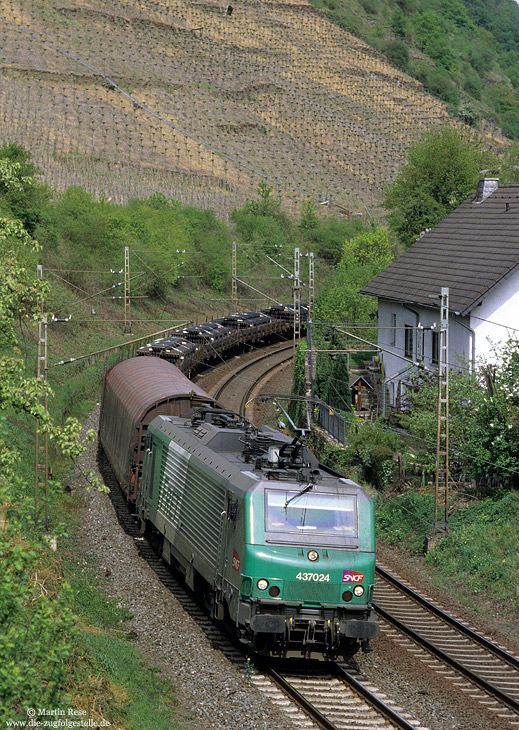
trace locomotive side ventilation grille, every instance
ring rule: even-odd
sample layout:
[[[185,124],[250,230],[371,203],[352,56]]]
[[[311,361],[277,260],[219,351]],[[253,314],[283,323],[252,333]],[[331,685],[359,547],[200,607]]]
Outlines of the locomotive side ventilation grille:
[[[214,569],[217,565],[217,557],[220,547],[220,534],[222,527],[222,515],[226,507],[226,491],[224,486],[220,484],[218,475],[212,473],[194,458],[190,461],[187,478],[187,487],[181,507],[180,519],[182,524],[181,532]]]
[[[175,527],[178,527],[180,516],[180,508],[184,492],[188,469],[189,453],[173,442],[170,442],[168,449],[163,451],[161,480],[161,487],[159,495],[159,508],[171,521]]]
[[[222,517],[226,504],[226,487],[221,484],[222,478],[211,472],[193,455],[172,440],[163,456],[161,487],[159,499],[159,508],[179,532],[200,554],[209,565],[216,567],[216,558],[219,548]]]

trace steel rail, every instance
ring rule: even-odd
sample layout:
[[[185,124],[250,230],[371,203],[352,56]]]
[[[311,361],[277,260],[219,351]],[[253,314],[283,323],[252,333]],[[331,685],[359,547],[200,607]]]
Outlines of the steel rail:
[[[240,406],[240,415],[245,416],[245,410],[251,394],[254,389],[258,384],[262,380],[269,374],[277,368],[289,361],[293,359],[293,354],[290,354],[288,357],[273,365],[268,369],[263,371],[259,378],[247,389],[242,399]],[[290,347],[291,351],[293,349],[291,345]]]
[[[388,705],[381,700],[378,696],[366,687],[358,680],[349,673],[347,669],[339,664],[334,665],[339,677],[350,685],[354,690],[357,693],[400,730],[416,730],[416,726],[412,724]]]
[[[519,670],[519,659],[494,643],[479,634],[478,633],[433,604],[422,596],[381,567],[377,565],[376,572],[387,581],[421,605],[457,630],[465,635],[518,670]]]
[[[412,724],[383,701],[350,674],[347,669],[336,663],[332,670],[343,683],[347,685],[363,700],[399,730],[416,730],[416,726]],[[286,679],[277,671],[267,665],[262,663],[259,667],[261,671],[273,681],[291,699],[314,721],[324,730],[339,730],[338,726],[329,719]]]
[[[265,665],[260,669],[268,676],[298,705],[303,709],[306,714],[320,726],[324,730],[341,730],[322,713],[307,699],[297,690],[283,677],[275,670]]]
[[[231,374],[214,393],[214,398],[218,400],[221,394],[229,384],[231,382],[244,371],[255,365],[263,360],[267,359],[285,351],[293,349],[293,344],[277,349],[269,353],[264,354],[257,358],[243,365]]]
[[[475,685],[497,699],[510,709],[519,714],[519,702],[518,702],[493,684],[455,659],[443,650],[411,628],[380,606],[373,602],[373,607],[379,617],[383,618],[404,634],[435,656],[471,681]]]

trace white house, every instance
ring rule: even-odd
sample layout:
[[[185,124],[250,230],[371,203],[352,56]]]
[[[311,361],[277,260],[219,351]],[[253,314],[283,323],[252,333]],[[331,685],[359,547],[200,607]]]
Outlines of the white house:
[[[419,363],[431,369],[438,365],[440,297],[442,287],[449,287],[449,339],[448,362],[454,368],[483,359],[492,361],[494,345],[503,344],[511,336],[519,337],[519,185],[498,186],[497,179],[486,179],[479,182],[477,193],[463,203],[433,229],[427,232],[410,248],[363,288],[361,292],[378,297],[379,339],[384,365],[385,393],[391,405],[398,406],[411,370]]]

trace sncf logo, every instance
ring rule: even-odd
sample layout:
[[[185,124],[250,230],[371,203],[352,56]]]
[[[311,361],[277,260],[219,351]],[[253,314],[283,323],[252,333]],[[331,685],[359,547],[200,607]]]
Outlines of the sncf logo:
[[[364,578],[364,574],[355,571],[349,570],[344,570],[342,580],[343,583],[361,583]]]
[[[232,568],[237,571],[239,572],[240,568],[241,562],[239,555],[236,551],[237,550],[233,550],[232,564]]]

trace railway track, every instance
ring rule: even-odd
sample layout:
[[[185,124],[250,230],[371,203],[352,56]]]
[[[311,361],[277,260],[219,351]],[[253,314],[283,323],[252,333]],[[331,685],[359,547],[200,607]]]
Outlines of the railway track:
[[[436,606],[428,599],[420,595],[382,567],[378,566],[374,605],[381,622],[381,629],[394,638],[403,634],[414,646],[419,645],[424,651],[424,659],[430,667],[443,671],[443,675],[450,678],[472,699],[479,702],[496,715],[499,728],[519,728],[519,659]],[[451,669],[450,673],[445,672],[446,665]]]
[[[293,357],[293,345],[291,344],[263,354],[244,364],[234,371],[222,382],[217,387],[213,394],[215,398],[221,402],[228,408],[237,412],[241,415],[245,415],[246,405],[250,398],[253,390],[262,379],[279,367],[290,361]]]
[[[519,729],[519,660],[457,621],[402,584],[380,566],[376,591],[376,609],[386,634],[405,634],[405,638],[414,654],[418,643],[429,668],[435,668],[464,691],[468,701],[478,701],[494,714],[498,730]],[[258,664],[251,675],[250,682],[263,691],[270,700],[292,718],[295,728],[325,728],[329,730],[369,730],[381,728],[408,730],[423,727],[379,692],[373,690],[368,679],[359,675],[349,666],[327,664],[314,671],[292,665],[281,670]],[[117,483],[105,481],[111,488],[111,498],[120,522],[125,530],[134,540],[140,554],[148,563],[164,586],[170,590],[211,639],[212,644],[223,652],[230,660],[243,667],[246,659],[241,651],[209,618],[203,609],[186,589],[182,579],[177,580],[142,536]],[[221,383],[214,394],[229,407],[238,410],[225,393],[239,397],[241,414],[257,381],[292,357],[292,345],[262,355],[245,364]]]
[[[293,664],[286,668],[263,667],[263,672],[253,678],[254,684],[267,693],[274,692],[273,687],[277,687],[293,702],[294,723],[297,728],[321,728],[327,730],[425,730],[423,726],[414,721],[384,695],[370,685],[368,680],[351,667],[340,664],[326,663],[318,666],[314,663],[310,667]]]

